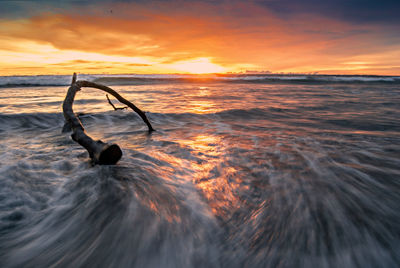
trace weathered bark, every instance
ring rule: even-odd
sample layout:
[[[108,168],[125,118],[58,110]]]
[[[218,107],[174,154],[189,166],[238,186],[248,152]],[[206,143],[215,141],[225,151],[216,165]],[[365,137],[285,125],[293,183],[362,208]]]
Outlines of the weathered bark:
[[[67,124],[73,132],[71,136],[73,140],[77,142],[87,150],[94,164],[116,164],[122,156],[122,152],[120,148],[117,144],[108,144],[99,140],[95,141],[87,135],[81,122],[72,109],[74,99],[77,92],[81,90],[81,87],[94,87],[105,91],[113,95],[121,102],[127,105],[139,114],[146,123],[150,132],[154,130],[144,113],[134,105],[125,99],[116,92],[110,88],[102,85],[86,81],[76,81],[76,74],[74,73],[71,85],[68,90],[67,94],[63,103],[63,114]]]

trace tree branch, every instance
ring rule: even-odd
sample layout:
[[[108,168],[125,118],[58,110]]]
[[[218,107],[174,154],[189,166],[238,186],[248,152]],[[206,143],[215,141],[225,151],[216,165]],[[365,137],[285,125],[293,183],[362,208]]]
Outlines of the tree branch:
[[[142,119],[146,124],[148,127],[149,132],[155,131],[154,130],[151,124],[148,120],[144,112],[142,111],[132,103],[127,100],[124,98],[118,93],[112,89],[106,86],[92,82],[83,80],[81,80],[76,82],[76,85],[81,88],[82,87],[90,87],[99,89],[104,91],[114,96],[117,100],[126,105],[136,112]]]

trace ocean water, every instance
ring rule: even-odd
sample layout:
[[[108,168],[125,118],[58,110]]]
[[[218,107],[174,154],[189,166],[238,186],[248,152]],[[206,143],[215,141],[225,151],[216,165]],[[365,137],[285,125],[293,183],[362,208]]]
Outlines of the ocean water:
[[[96,89],[84,88],[77,95],[74,108],[91,137],[120,145],[123,152],[123,158],[115,166],[91,166],[87,152],[70,138],[70,133],[60,133],[64,124],[61,107],[71,76],[0,77],[0,267],[400,267],[400,77],[350,76],[257,75],[198,76],[188,75],[81,75],[77,78],[105,83],[146,112],[156,131],[150,134],[141,119],[131,110],[114,111],[108,103],[104,93]]]

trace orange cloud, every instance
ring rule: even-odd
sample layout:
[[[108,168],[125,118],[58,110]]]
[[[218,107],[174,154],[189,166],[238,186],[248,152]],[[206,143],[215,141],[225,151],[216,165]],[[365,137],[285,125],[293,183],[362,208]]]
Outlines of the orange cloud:
[[[215,6],[197,3],[182,7],[161,4],[157,10],[148,6],[132,4],[115,4],[112,15],[103,13],[102,9],[84,10],[77,14],[42,14],[26,19],[0,20],[0,70],[17,70],[18,66],[8,63],[9,56],[22,57],[31,53],[31,62],[20,62],[21,67],[29,68],[36,61],[42,64],[58,64],[60,73],[62,66],[69,66],[94,71],[98,66],[98,72],[113,66],[113,72],[170,72],[185,71],[177,67],[178,62],[192,62],[203,58],[214,66],[214,70],[239,71],[248,68],[269,70],[277,72],[308,72],[334,69],[340,72],[355,72],[354,67],[342,63],[355,58],[362,61],[373,55],[377,55],[372,61],[376,66],[370,70],[384,74],[392,74],[393,67],[400,65],[399,60],[390,60],[387,53],[400,50],[400,45],[395,44],[387,45],[386,34],[371,26],[357,26],[335,20],[308,15],[297,15],[287,20],[277,17],[272,13],[254,4],[232,4],[226,9],[212,10]],[[371,66],[366,66],[362,71],[368,73]],[[54,59],[47,59],[46,54]]]

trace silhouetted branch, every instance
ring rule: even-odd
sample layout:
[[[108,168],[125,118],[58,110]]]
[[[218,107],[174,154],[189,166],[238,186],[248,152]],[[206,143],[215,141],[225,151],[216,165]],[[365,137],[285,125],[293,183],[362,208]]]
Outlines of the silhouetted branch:
[[[106,86],[92,82],[83,80],[81,80],[76,82],[76,85],[81,88],[82,87],[90,87],[99,89],[104,91],[114,96],[117,100],[126,105],[139,114],[139,115],[146,124],[148,127],[149,132],[155,131],[154,130],[151,124],[148,120],[144,112],[142,111],[132,103],[127,100],[124,98],[118,93],[112,89]]]
[[[115,110],[121,110],[129,108],[127,106],[123,107],[115,107],[113,103],[111,101],[108,96],[108,94],[106,94],[106,99],[107,97],[108,102],[114,109]]]

